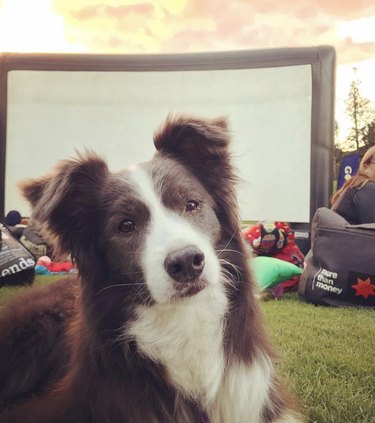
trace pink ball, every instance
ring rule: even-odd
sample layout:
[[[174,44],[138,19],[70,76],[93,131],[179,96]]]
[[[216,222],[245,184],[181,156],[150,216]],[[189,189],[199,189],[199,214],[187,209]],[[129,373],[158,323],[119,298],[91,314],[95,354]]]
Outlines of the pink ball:
[[[42,256],[37,260],[37,264],[41,265],[48,266],[51,264],[51,259],[47,256]]]

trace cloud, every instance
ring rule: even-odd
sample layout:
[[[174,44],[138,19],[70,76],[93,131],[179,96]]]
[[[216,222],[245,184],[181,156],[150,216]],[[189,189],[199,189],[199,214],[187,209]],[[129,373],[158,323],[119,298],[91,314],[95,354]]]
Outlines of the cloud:
[[[101,0],[55,0],[55,10],[65,17],[67,38],[73,42],[86,45],[90,51],[98,53],[109,52],[113,53],[162,52],[184,52],[237,49],[252,49],[309,46],[323,44],[333,45],[337,49],[339,63],[363,60],[374,55],[374,42],[368,35],[359,36],[358,28],[363,27],[358,19],[375,17],[375,6],[372,0],[360,0],[356,2],[345,0],[302,0],[298,2],[294,0],[269,0],[253,2],[246,0],[233,0],[226,2],[215,0],[141,0],[112,0],[108,3]]]
[[[357,1],[347,0],[314,0],[313,2],[317,8],[321,10],[328,15],[335,19],[344,19],[348,20],[353,19],[359,19],[366,16],[374,14],[375,10],[375,6],[373,0],[361,0]]]
[[[349,0],[283,0],[285,1],[275,0],[251,1],[245,0],[233,0],[229,2],[221,2],[217,0],[190,0],[188,8],[192,15],[196,17],[208,11],[215,14],[226,13],[238,13],[245,18],[250,14],[250,20],[252,14],[257,13],[270,16],[282,14],[289,16],[301,16],[299,17],[313,16],[318,12],[328,16],[333,20],[340,19],[357,19],[368,16],[375,13],[375,6],[373,0],[360,0],[356,2]]]
[[[100,4],[84,7],[71,15],[71,16],[79,21],[84,21],[91,20],[99,18],[107,18],[111,19],[120,20],[125,19],[131,15],[139,15],[145,17],[152,16],[154,9],[153,5],[148,3],[140,3],[142,4],[126,5],[112,6],[104,5],[100,5]]]
[[[375,42],[371,43],[356,43],[350,38],[346,38],[340,42],[337,46],[338,61],[343,64],[350,64],[350,63],[363,61],[375,56]]]

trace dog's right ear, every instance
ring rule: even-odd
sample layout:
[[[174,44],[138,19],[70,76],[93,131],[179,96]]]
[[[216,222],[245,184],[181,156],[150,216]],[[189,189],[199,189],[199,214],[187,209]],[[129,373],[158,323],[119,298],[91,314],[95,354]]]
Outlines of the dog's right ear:
[[[85,156],[80,156],[75,160],[67,160],[59,164],[51,175],[22,183],[21,190],[32,206],[32,217],[37,223],[44,235],[52,241],[58,253],[66,253],[70,252],[74,255],[87,243],[92,243],[97,221],[99,195],[100,189],[109,173],[107,165],[101,158],[90,152]]]

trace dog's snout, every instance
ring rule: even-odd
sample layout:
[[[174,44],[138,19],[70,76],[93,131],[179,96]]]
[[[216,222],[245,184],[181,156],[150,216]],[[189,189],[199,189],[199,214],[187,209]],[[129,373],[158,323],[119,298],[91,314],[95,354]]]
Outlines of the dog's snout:
[[[189,246],[172,252],[167,257],[164,264],[165,269],[170,276],[177,282],[185,282],[192,281],[200,276],[204,268],[205,262],[205,255],[197,246]]]

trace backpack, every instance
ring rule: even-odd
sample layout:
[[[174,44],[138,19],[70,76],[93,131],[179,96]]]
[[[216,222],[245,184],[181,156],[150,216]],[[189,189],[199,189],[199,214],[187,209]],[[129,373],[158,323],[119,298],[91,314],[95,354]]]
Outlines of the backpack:
[[[15,238],[7,227],[0,224],[0,286],[8,284],[31,284],[34,279],[35,258],[20,241]]]
[[[332,210],[323,207],[318,209],[313,218],[311,234],[311,249],[306,256],[304,273],[301,275],[298,292],[301,299],[314,304],[336,306],[354,306],[375,307],[375,262],[374,258],[375,248],[375,223],[356,225],[351,225],[343,218]]]

